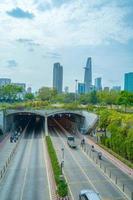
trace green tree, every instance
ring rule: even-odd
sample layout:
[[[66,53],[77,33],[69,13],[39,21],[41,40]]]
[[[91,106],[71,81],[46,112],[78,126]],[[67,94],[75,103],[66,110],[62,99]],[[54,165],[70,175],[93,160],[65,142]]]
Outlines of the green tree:
[[[0,87],[0,92],[1,100],[9,102],[13,102],[19,98],[19,94],[23,92],[23,88],[19,86],[12,84],[8,84],[10,85],[7,85]]]
[[[32,100],[36,97],[33,96],[35,95],[31,93],[26,93],[24,99],[27,100]]]
[[[126,106],[125,107],[125,113],[126,111],[127,105],[131,104],[130,103],[129,98],[129,93],[125,91],[122,91],[119,96],[118,98],[118,102],[117,100],[118,104]]]
[[[90,95],[90,103],[95,104],[99,103],[98,102],[97,92],[95,90],[91,92]]]
[[[38,98],[44,101],[47,101],[52,102],[52,98],[53,100],[57,94],[57,91],[54,89],[47,87],[43,87],[39,89],[38,94]]]

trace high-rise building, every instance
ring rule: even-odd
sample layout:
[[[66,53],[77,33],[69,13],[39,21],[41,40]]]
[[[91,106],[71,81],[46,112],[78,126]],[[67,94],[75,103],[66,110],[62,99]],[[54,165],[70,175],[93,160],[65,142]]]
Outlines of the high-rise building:
[[[27,93],[32,93],[32,88],[30,87],[27,88]]]
[[[78,83],[78,94],[84,94],[85,92],[85,84],[83,83]]]
[[[61,63],[54,63],[53,72],[53,88],[55,88],[56,89],[58,93],[62,93],[63,81],[63,67],[59,64]]]
[[[91,85],[92,87],[92,65],[91,58],[90,56],[87,60],[86,66],[85,69],[84,79],[85,89],[85,93],[88,93],[90,90]]]
[[[0,86],[2,86],[6,85],[11,84],[11,79],[7,78],[0,78]]]
[[[124,82],[124,90],[128,91],[129,92],[133,92],[133,72],[129,72],[131,73],[125,73]]]
[[[104,86],[104,91],[109,92],[110,90],[110,89],[107,85],[105,88]]]
[[[102,89],[102,79],[103,78],[99,77],[95,79],[95,90],[97,91],[101,91]]]
[[[24,93],[26,90],[26,84],[24,83],[11,83],[17,86],[22,87]]]
[[[114,91],[121,91],[121,86],[113,86],[112,89]]]
[[[64,91],[66,94],[69,93],[69,87],[67,86],[65,86]]]

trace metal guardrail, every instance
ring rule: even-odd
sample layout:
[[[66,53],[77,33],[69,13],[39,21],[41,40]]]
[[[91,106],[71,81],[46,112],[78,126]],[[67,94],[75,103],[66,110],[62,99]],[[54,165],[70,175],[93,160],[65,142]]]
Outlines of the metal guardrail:
[[[114,173],[106,166],[95,156],[94,157],[94,152],[92,152],[90,148],[85,145],[83,146],[81,146],[81,148],[92,161],[95,162],[95,163],[99,168],[106,176],[106,177],[110,179],[112,183],[116,185],[118,188],[120,190],[126,195],[129,200],[133,200],[133,191],[130,191],[130,190],[125,183],[124,183],[120,180],[118,176],[114,175]]]
[[[23,135],[21,135],[18,140],[15,146],[11,152],[3,167],[0,172],[0,182],[2,180],[5,175],[5,174],[10,163],[14,156],[19,143],[22,136]]]

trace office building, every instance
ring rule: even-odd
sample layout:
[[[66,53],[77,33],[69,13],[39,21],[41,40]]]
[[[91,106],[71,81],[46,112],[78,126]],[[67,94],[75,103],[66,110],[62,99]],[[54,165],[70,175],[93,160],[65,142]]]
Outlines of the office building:
[[[113,86],[112,89],[114,91],[121,91],[121,86]]]
[[[105,88],[104,86],[104,91],[109,92],[110,90],[110,88],[106,86]]]
[[[90,56],[87,60],[86,66],[85,69],[84,79],[85,89],[85,93],[88,93],[90,90],[91,85],[92,87],[92,65],[91,58]]]
[[[78,83],[78,94],[84,94],[85,92],[85,84],[83,83]]]
[[[30,87],[27,88],[27,93],[32,93],[32,88]]]
[[[24,83],[11,83],[17,86],[22,87],[24,93],[26,90],[26,84]]]
[[[67,86],[65,86],[64,91],[66,94],[69,93],[69,87]]]
[[[56,89],[58,93],[62,93],[63,83],[63,67],[59,64],[61,63],[54,63],[53,72],[53,88],[55,88]]]
[[[11,79],[7,78],[0,78],[0,86],[2,86],[6,85],[11,84]]]
[[[99,77],[95,79],[95,90],[97,91],[101,91],[102,89],[102,79],[103,78]]]
[[[129,92],[133,92],[133,72],[129,72],[131,73],[125,73],[124,82],[124,90]]]

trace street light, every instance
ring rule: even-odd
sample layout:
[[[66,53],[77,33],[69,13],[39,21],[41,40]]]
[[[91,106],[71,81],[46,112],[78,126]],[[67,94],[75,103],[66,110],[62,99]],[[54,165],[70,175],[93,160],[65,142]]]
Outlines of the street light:
[[[75,79],[75,104],[77,101],[77,85],[78,81],[79,80]]]
[[[62,152],[62,160],[64,160],[64,148],[62,146],[61,150]]]
[[[64,161],[62,159],[61,164],[61,174],[63,174]]]
[[[62,146],[61,150],[62,152],[62,156],[61,167],[61,174],[63,174],[64,161],[64,148]]]

